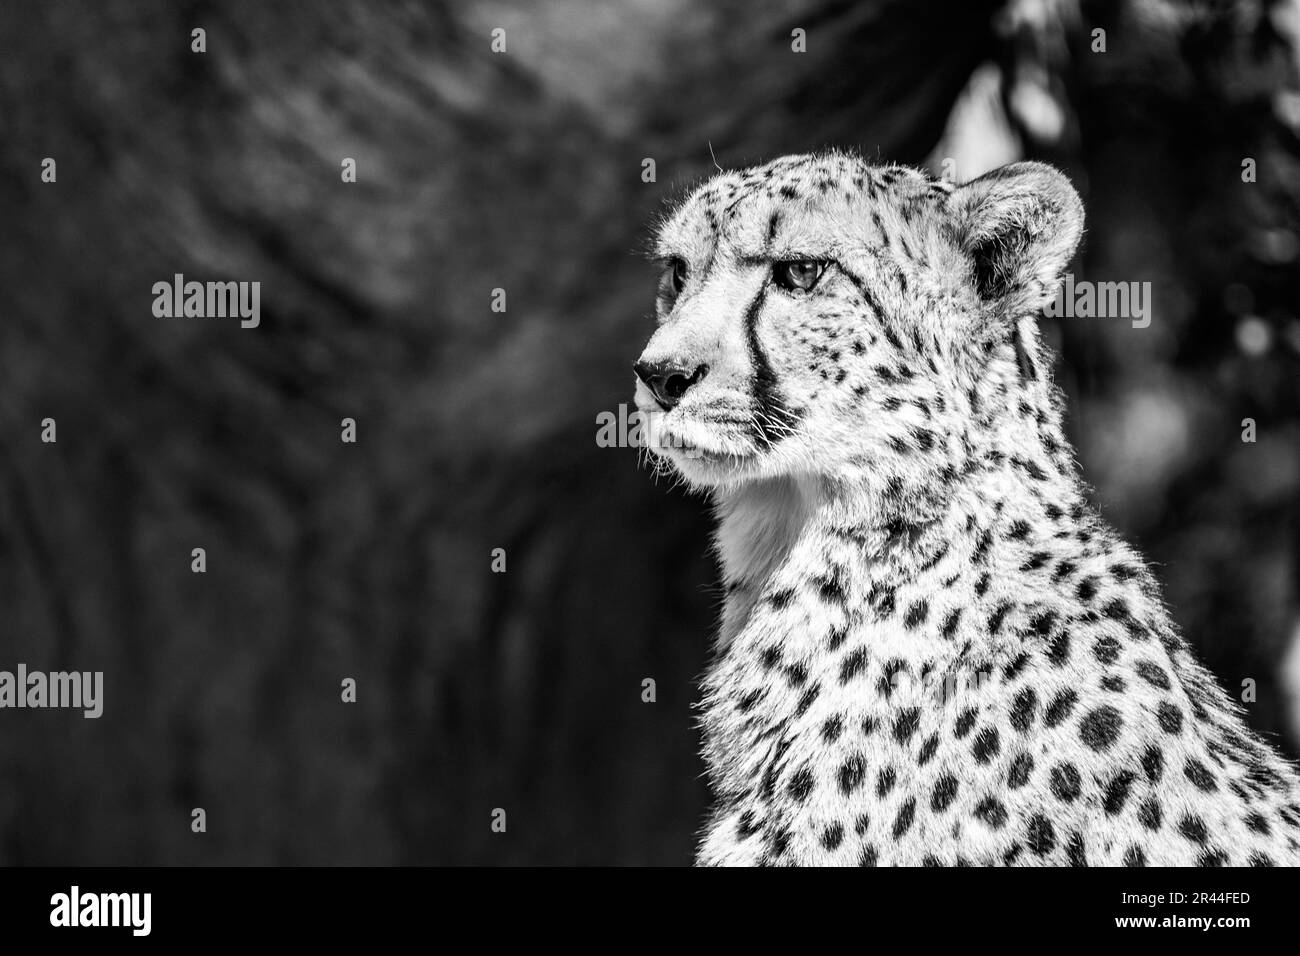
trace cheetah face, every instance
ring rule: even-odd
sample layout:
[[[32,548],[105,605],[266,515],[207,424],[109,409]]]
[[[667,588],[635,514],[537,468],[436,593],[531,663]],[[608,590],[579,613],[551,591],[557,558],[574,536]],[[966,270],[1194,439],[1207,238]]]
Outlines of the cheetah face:
[[[656,298],[657,329],[636,363],[636,400],[651,450],[696,487],[726,487],[778,476],[836,476],[852,471],[890,472],[910,444],[941,455],[944,443],[960,441],[959,429],[943,425],[942,412],[981,375],[986,375],[994,345],[1009,339],[1012,319],[1047,302],[1082,230],[1078,198],[1062,175],[1041,164],[1020,163],[955,189],[907,167],[873,167],[854,156],[833,154],[787,157],[746,171],[721,173],[696,190],[669,216],[657,234],[656,255],[661,267]]]

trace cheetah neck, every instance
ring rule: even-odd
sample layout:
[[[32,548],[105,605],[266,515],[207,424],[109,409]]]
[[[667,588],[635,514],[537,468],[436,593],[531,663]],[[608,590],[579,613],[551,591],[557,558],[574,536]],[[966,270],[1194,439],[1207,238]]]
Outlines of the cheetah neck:
[[[715,541],[726,595],[717,648],[723,651],[761,609],[763,598],[793,589],[798,597],[828,566],[858,580],[836,582],[851,600],[862,601],[867,585],[888,589],[932,577],[937,584],[963,567],[962,560],[978,553],[994,536],[995,527],[1019,520],[1043,523],[1052,517],[1052,510],[1080,506],[1084,495],[1060,427],[1059,408],[1047,382],[1034,380],[1027,389],[973,396],[973,408],[954,408],[955,415],[982,419],[974,437],[961,442],[964,451],[911,474],[909,492],[899,495],[896,475],[870,470],[860,474],[772,478],[728,490],[715,500],[718,525]]]

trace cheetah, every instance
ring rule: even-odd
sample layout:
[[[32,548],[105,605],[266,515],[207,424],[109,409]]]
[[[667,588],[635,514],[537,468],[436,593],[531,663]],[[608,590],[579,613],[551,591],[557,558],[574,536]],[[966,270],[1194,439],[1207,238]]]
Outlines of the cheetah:
[[[635,367],[636,395],[654,467],[711,497],[718,524],[714,541],[726,597],[700,700],[704,755],[714,800],[696,852],[700,865],[1293,865],[1300,861],[1300,781],[1295,768],[1255,734],[1178,633],[1144,560],[1106,525],[1091,506],[1062,427],[1063,407],[1036,324],[1083,236],[1083,203],[1065,175],[1041,162],[1017,162],[958,186],[900,165],[874,165],[849,152],[790,156],[741,171],[720,171],[677,205],[656,230],[657,326]]]

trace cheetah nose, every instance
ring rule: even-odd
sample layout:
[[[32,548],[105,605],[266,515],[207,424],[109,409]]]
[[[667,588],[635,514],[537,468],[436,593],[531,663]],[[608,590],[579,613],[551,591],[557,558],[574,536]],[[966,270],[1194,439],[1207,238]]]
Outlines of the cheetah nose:
[[[634,370],[639,379],[650,389],[659,405],[665,410],[670,410],[678,404],[689,389],[703,379],[707,374],[709,369],[708,365],[701,365],[688,375],[687,370],[671,363],[649,363],[637,361],[634,366]]]

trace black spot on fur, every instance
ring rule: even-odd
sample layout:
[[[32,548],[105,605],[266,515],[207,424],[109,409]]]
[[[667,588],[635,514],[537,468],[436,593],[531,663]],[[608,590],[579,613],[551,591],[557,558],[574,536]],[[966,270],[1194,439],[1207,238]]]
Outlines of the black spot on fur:
[[[778,829],[772,834],[771,843],[771,849],[773,856],[779,858],[786,852],[790,837],[789,830],[784,827]]]
[[[1122,599],[1117,598],[1108,603],[1103,609],[1103,614],[1109,618],[1119,621],[1125,621],[1129,619],[1130,613],[1127,603]]]
[[[824,721],[822,728],[822,737],[827,742],[834,743],[840,736],[843,729],[843,722],[841,716],[835,715]]]
[[[1026,632],[1028,636],[1042,640],[1046,640],[1050,636],[1057,617],[1054,611],[1044,611],[1036,614],[1029,620]]]
[[[1036,571],[1045,566],[1050,559],[1050,554],[1045,551],[1035,551],[1030,557],[1021,567],[1022,572],[1031,572]]]
[[[1044,718],[1045,725],[1050,728],[1057,726],[1069,717],[1078,699],[1077,691],[1068,689],[1058,693],[1048,705]]]
[[[767,764],[763,774],[760,789],[760,795],[766,799],[771,799],[775,793],[779,764],[790,745],[790,740],[783,738],[778,744],[773,755]]]
[[[946,773],[937,780],[932,793],[931,807],[933,811],[937,813],[945,811],[955,799],[959,788],[959,782],[953,774]]]
[[[926,601],[923,599],[917,601],[910,606],[904,618],[904,626],[909,629],[914,629],[921,625],[927,618],[929,609]]]
[[[984,727],[976,736],[972,752],[977,762],[982,764],[988,762],[998,755],[1000,751],[1000,742],[997,730],[992,727]]]
[[[1070,866],[1075,867],[1084,867],[1088,866],[1082,834],[1077,830],[1072,833],[1067,844],[1067,859]]]
[[[912,707],[902,711],[895,721],[893,732],[894,739],[900,744],[905,744],[913,735],[919,727],[920,717],[920,712],[918,708]]]
[[[1246,772],[1247,779],[1254,785],[1265,788],[1271,788],[1281,790],[1285,788],[1285,784],[1279,776],[1270,768],[1259,762],[1253,762],[1248,765]]]
[[[861,754],[854,754],[841,766],[838,777],[838,781],[841,792],[846,795],[855,791],[861,784],[866,771],[865,760]]]
[[[1029,654],[1022,652],[1010,662],[1006,666],[1003,671],[1003,680],[1009,682],[1015,679],[1029,662],[1030,658]]]
[[[833,851],[839,847],[843,839],[844,831],[842,824],[835,823],[825,828],[822,837],[822,844],[825,849],[829,851]]]
[[[1053,850],[1056,844],[1055,832],[1052,823],[1044,816],[1036,813],[1030,820],[1027,828],[1026,841],[1031,852],[1040,857],[1047,855]]]
[[[894,613],[896,596],[895,589],[876,584],[868,596],[868,600],[875,609],[881,619],[889,618]]]
[[[961,617],[961,608],[955,608],[947,616],[941,628],[941,636],[945,639],[951,639],[955,632]]]
[[[1161,779],[1163,771],[1163,752],[1157,747],[1153,745],[1147,748],[1142,757],[1142,764],[1144,772],[1151,783],[1157,782]]]
[[[1123,865],[1127,867],[1145,867],[1146,863],[1145,856],[1141,848],[1135,845],[1131,845],[1125,852],[1123,859]]]
[[[1027,754],[1019,754],[1013,761],[1008,774],[1008,784],[1011,789],[1018,789],[1027,783],[1032,772],[1034,764],[1032,757]]]
[[[1093,652],[1098,661],[1104,664],[1113,664],[1119,656],[1120,646],[1117,640],[1109,635],[1103,635],[1094,643]]]
[[[990,635],[996,635],[999,631],[1006,617],[1015,605],[1009,601],[1003,601],[998,604],[990,615],[988,622],[988,628]]]
[[[1142,825],[1153,832],[1160,829],[1162,816],[1159,803],[1153,798],[1147,798],[1139,805],[1138,818]]]
[[[838,577],[828,576],[816,579],[819,597],[826,603],[834,605],[842,605],[846,603],[847,597],[843,586]]]
[[[939,741],[938,734],[933,734],[923,744],[918,755],[917,766],[924,766],[932,759],[938,748]]]
[[[1080,737],[1087,746],[1096,751],[1105,751],[1114,745],[1123,724],[1119,711],[1111,705],[1102,705],[1089,712],[1080,723]]]
[[[1185,764],[1184,771],[1187,778],[1202,792],[1211,792],[1218,789],[1216,780],[1210,770],[1200,761],[1194,758],[1189,758]]]
[[[1188,814],[1182,817],[1178,827],[1180,834],[1190,841],[1199,844],[1204,844],[1207,838],[1207,831],[1204,823],[1199,816]]]
[[[1132,771],[1124,770],[1116,774],[1106,788],[1103,805],[1106,814],[1113,816],[1121,811],[1128,797],[1135,775]]]
[[[1035,381],[1038,377],[1036,369],[1029,351],[1024,342],[1018,325],[1014,328],[1012,337],[1016,356],[1018,370],[1022,379],[1027,382]]]
[[[972,707],[967,709],[960,714],[955,724],[955,738],[962,739],[968,734],[975,724],[978,714],[977,709]]]
[[[901,807],[895,821],[892,832],[894,839],[898,839],[910,829],[914,818],[916,802],[914,798],[908,798]]]
[[[798,802],[803,803],[812,792],[814,785],[813,775],[808,768],[800,768],[792,777],[788,786],[788,793]]]
[[[1143,660],[1138,662],[1135,668],[1139,676],[1154,686],[1163,690],[1169,690],[1171,686],[1170,680],[1167,674],[1161,667],[1150,661]]]
[[[827,647],[829,651],[835,651],[842,646],[847,638],[848,630],[846,626],[832,628],[827,639]]]
[[[847,684],[850,680],[859,675],[865,670],[867,662],[867,654],[865,648],[857,648],[845,656],[841,664],[839,679],[841,685]]]
[[[1012,727],[1019,732],[1024,733],[1032,726],[1037,706],[1037,697],[1034,689],[1025,689],[1018,694],[1013,703],[1010,719]]]
[[[1081,779],[1077,768],[1071,763],[1066,762],[1052,769],[1050,776],[1050,784],[1053,794],[1060,800],[1067,803],[1072,802],[1079,796],[1081,789]]]
[[[1007,812],[1002,803],[993,797],[986,797],[974,808],[974,816],[981,820],[994,830],[1000,829],[1005,825],[1007,818]]]
[[[1053,666],[1060,667],[1070,660],[1070,633],[1068,629],[1062,628],[1051,641],[1047,648],[1047,658]]]
[[[876,791],[877,797],[883,797],[891,791],[896,781],[896,774],[892,767],[886,767],[880,771],[877,782]]]
[[[771,607],[778,610],[783,609],[789,605],[795,596],[795,590],[788,588],[784,588],[772,592],[766,596],[765,600]]]

